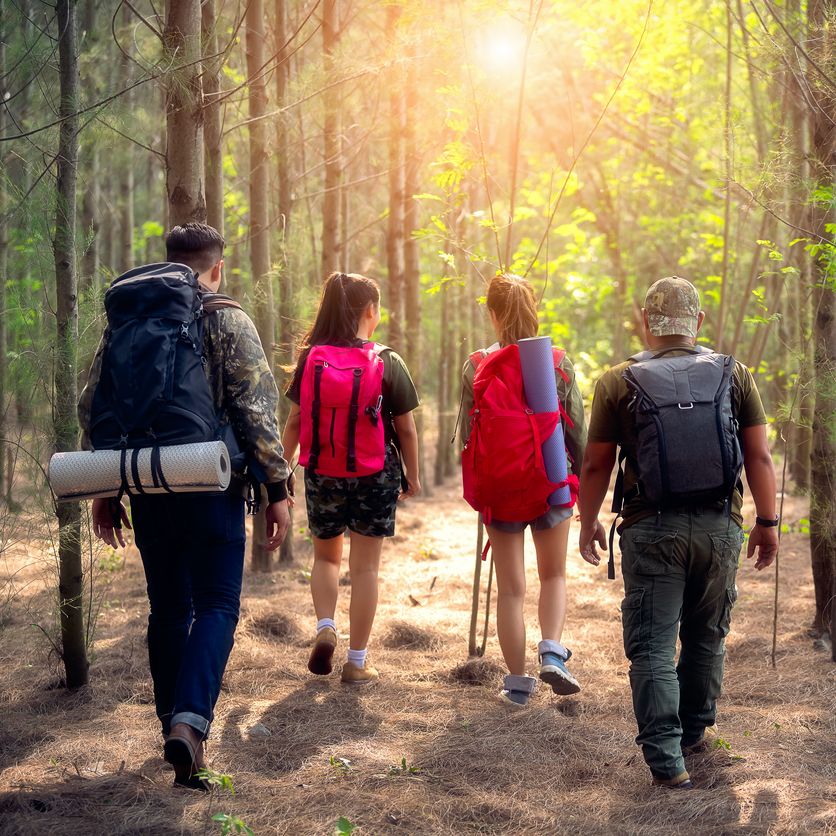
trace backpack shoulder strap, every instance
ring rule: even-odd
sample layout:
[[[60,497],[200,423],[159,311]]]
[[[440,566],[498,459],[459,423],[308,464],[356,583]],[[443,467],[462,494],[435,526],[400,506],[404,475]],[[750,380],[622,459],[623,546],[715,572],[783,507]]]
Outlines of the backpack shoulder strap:
[[[474,371],[477,370],[482,361],[487,357],[489,352],[485,349],[479,349],[473,353],[468,357],[472,365],[473,365]]]
[[[568,384],[570,379],[568,373],[560,367],[566,354],[565,350],[553,347],[552,349],[553,355],[554,369],[562,378],[564,382]]]
[[[203,308],[206,313],[213,313],[223,308],[231,308],[243,310],[242,306],[236,301],[225,294],[209,292],[202,295]]]

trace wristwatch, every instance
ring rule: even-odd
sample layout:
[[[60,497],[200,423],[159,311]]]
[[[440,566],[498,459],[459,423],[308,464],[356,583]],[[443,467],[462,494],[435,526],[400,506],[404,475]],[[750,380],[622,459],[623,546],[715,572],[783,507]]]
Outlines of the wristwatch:
[[[776,515],[774,519],[765,519],[757,516],[755,521],[757,525],[764,527],[777,527],[780,518]]]

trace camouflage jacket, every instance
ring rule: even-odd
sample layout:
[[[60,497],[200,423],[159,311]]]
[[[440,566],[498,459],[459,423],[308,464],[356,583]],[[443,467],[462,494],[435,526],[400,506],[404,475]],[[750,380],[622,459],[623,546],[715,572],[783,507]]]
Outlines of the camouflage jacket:
[[[267,489],[270,494],[284,493],[284,484],[290,471],[284,457],[277,414],[279,394],[256,329],[250,318],[241,309],[226,307],[207,315],[204,328],[204,350],[207,360],[206,371],[221,422],[231,424],[241,448],[253,456],[265,473],[269,486],[281,484],[281,491]],[[78,414],[81,431],[81,449],[92,449],[89,435],[91,410],[94,391],[99,381],[105,344],[106,333],[99,344],[90,369],[87,381],[79,399]],[[233,474],[240,479],[244,474]]]

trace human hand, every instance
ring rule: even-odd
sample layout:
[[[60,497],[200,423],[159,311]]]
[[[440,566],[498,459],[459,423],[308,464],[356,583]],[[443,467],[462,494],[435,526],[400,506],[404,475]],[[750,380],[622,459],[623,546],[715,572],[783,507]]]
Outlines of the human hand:
[[[751,559],[757,550],[758,554],[753,567],[759,571],[771,565],[777,556],[779,543],[777,526],[766,527],[757,524],[750,530],[747,551],[747,559]]]
[[[414,497],[420,494],[421,490],[421,485],[419,479],[414,479],[407,477],[407,488],[400,493],[398,497],[398,501],[403,501],[411,497]]]
[[[265,546],[268,551],[275,551],[282,543],[288,531],[290,524],[290,518],[288,504],[288,500],[283,500],[268,505],[265,512],[266,532],[267,541]]]
[[[596,566],[600,564],[601,558],[595,547],[596,543],[604,550],[608,549],[605,529],[601,523],[596,519],[593,524],[583,524],[580,531],[578,545],[580,553],[584,560],[592,565]]]
[[[121,502],[117,503],[114,498],[98,498],[93,500],[92,513],[93,532],[95,537],[116,549],[117,545],[126,546],[122,526],[132,528],[126,509]]]

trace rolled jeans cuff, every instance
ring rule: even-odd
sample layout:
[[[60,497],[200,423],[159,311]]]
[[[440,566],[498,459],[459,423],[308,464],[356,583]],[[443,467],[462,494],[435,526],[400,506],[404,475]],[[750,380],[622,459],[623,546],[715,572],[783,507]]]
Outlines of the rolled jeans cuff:
[[[210,725],[209,721],[197,714],[190,712],[178,712],[171,717],[170,724],[171,728],[180,723],[185,723],[194,729],[205,739],[208,735]]]

